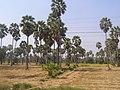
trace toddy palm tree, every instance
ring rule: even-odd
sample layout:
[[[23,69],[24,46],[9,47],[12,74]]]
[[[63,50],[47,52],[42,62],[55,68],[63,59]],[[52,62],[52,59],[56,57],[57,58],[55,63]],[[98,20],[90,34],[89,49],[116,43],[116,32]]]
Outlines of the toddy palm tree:
[[[32,35],[35,30],[35,22],[33,17],[31,16],[25,15],[27,16],[23,16],[21,21],[20,25],[22,28],[22,30],[21,30],[23,33],[24,34],[27,36],[27,48],[29,44],[29,36]],[[29,54],[27,50],[27,55],[26,64],[26,68],[24,69],[28,69],[28,58]]]
[[[96,45],[96,46],[99,50],[102,46],[100,42],[97,42]]]
[[[110,28],[111,30],[112,24],[110,20],[111,19],[106,18],[102,18],[100,21],[100,25],[101,31],[102,29],[105,34],[105,38],[107,41],[107,33],[109,30]],[[107,51],[106,49],[106,57],[108,66],[108,70],[110,70],[109,62],[108,55],[108,48],[106,46]]]
[[[8,30],[7,26],[4,24],[0,24],[0,33],[1,45],[2,48],[2,40],[6,35],[7,37]]]
[[[55,36],[54,37],[57,43],[58,47],[58,63],[57,61],[58,65],[60,64],[59,57],[61,56],[59,56],[61,44],[61,40],[62,36],[65,36],[66,31],[66,27],[65,29],[64,25],[61,20],[61,15],[65,13],[66,9],[66,5],[64,1],[62,0],[52,0],[51,8],[52,12],[52,17],[54,18],[54,22],[50,22],[54,24],[55,25],[51,25],[57,27],[53,29],[56,30],[55,35],[54,33]],[[58,23],[55,23],[56,22]]]
[[[28,45],[27,45],[26,41],[21,41],[20,45],[19,45],[21,49],[22,53],[25,58],[26,55],[26,50]],[[22,66],[23,64],[23,58],[22,60]]]
[[[114,56],[116,57],[115,60],[117,62],[117,66],[120,66],[120,61],[118,59],[118,46],[120,34],[120,29],[118,25],[117,27],[113,27],[110,32],[111,32],[110,35],[111,39],[113,40],[115,41],[113,41],[115,45],[114,46],[115,50],[114,51]]]
[[[14,39],[16,41],[20,39],[20,32],[19,25],[17,23],[14,23],[10,24],[9,30],[8,30],[10,34],[11,34],[13,38],[12,42],[12,46],[14,47]],[[14,49],[15,48],[13,48],[13,49]]]
[[[12,56],[10,57],[13,57],[14,45],[14,39],[17,43],[17,39],[18,41],[20,39],[20,35],[19,31],[20,33],[19,25],[16,23],[12,23],[12,25],[11,23],[8,31],[12,36],[13,37],[12,42],[12,48],[13,46],[12,51]],[[11,58],[11,67],[13,63],[12,59],[14,59],[15,58]]]
[[[77,57],[77,53],[79,53],[80,49],[81,40],[79,36],[73,36],[72,40],[73,46],[74,47],[73,50],[75,57],[76,66],[78,66],[77,62],[78,58]]]

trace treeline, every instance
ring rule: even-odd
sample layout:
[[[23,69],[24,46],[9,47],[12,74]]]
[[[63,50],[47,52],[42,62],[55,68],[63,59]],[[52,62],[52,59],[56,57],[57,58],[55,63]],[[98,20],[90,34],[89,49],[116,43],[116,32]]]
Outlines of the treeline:
[[[28,69],[28,63],[34,63],[37,65],[45,64],[54,63],[58,64],[59,68],[61,65],[61,63],[66,63],[69,67],[71,63],[74,63],[76,67],[79,63],[91,63],[108,64],[108,67],[110,70],[109,63],[119,66],[120,66],[120,50],[118,47],[120,33],[120,29],[117,25],[117,27],[112,27],[112,23],[111,23],[110,19],[104,18],[100,21],[100,29],[104,31],[106,39],[106,46],[105,48],[101,48],[102,46],[100,42],[99,41],[96,45],[100,51],[96,53],[96,55],[93,54],[92,50],[91,50],[87,52],[86,51],[81,45],[82,40],[81,40],[80,36],[76,35],[72,37],[72,39],[66,37],[66,34],[67,28],[62,20],[61,16],[65,13],[67,7],[64,1],[62,0],[52,0],[51,9],[52,12],[49,15],[47,21],[42,21],[44,20],[38,21],[36,22],[34,17],[27,15],[22,17],[21,23],[20,24],[14,23],[10,24],[10,27],[8,27],[4,24],[0,24],[0,37],[1,41],[0,54],[0,60],[1,64],[4,63],[8,62],[11,66],[15,64],[21,63],[24,64],[25,62],[26,66],[25,69]],[[2,46],[2,43],[4,39],[4,37],[8,35],[9,33],[12,37],[12,43],[7,46]],[[20,45],[17,48],[17,42],[21,37],[20,32],[21,32],[26,35],[27,39],[26,41],[21,41]],[[34,45],[29,44],[29,38],[32,34],[33,35],[34,41]],[[107,38],[107,33],[110,29],[110,38]]]
[[[72,62],[78,62],[78,58],[80,57],[84,57],[85,55],[85,49],[80,46],[81,42],[81,40],[79,36],[74,36],[72,40],[66,37],[67,26],[66,28],[65,25],[62,21],[61,16],[65,13],[66,9],[66,5],[64,1],[62,0],[52,0],[51,9],[52,12],[49,15],[47,21],[42,21],[44,20],[38,21],[36,22],[34,17],[27,15],[22,17],[21,23],[20,24],[14,23],[10,24],[10,27],[8,27],[4,24],[0,24],[0,37],[1,41],[0,54],[0,58],[1,64],[7,61],[11,66],[15,64],[16,63],[20,63],[21,61],[22,65],[25,61],[26,65],[26,69],[28,69],[28,63],[33,62],[35,62],[37,66],[37,64],[46,64],[51,62],[56,63],[60,66],[61,62],[65,62],[65,60],[67,64],[70,64]],[[12,37],[12,43],[7,46],[2,46],[2,43],[4,39],[4,37],[8,35],[9,33]],[[26,35],[27,39],[26,41],[21,41],[19,47],[16,47],[17,45],[17,41],[20,40],[21,37],[20,32],[21,32]],[[32,34],[35,41],[34,44],[35,47],[32,46],[34,45],[29,44],[29,38]],[[15,46],[14,45],[15,42]]]

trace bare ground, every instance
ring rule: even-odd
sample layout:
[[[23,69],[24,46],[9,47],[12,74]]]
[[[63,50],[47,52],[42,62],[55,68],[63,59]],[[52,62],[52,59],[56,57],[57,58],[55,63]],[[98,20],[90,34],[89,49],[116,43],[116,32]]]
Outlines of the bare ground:
[[[18,66],[11,66],[13,67],[6,65],[0,65],[0,84],[13,85],[11,84],[20,83],[29,83],[35,86],[37,86],[43,88],[63,86],[67,86],[78,87],[88,90],[120,90],[120,68],[116,67],[112,67],[112,70],[108,71],[106,66],[104,65],[98,65],[94,66],[94,65],[89,66],[86,65],[80,66],[73,71],[68,71],[63,74],[58,76],[54,79],[48,78],[47,76],[47,72],[42,70],[41,67],[37,66],[30,66],[29,70],[25,70],[24,68],[25,67],[20,65]]]

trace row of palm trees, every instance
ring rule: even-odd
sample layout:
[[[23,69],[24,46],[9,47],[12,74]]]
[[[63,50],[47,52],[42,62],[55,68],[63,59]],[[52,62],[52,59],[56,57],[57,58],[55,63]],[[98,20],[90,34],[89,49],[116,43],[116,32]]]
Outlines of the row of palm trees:
[[[48,56],[53,56],[53,62],[59,64],[57,65],[61,66],[61,61],[62,57],[61,56],[65,57],[64,54],[66,54],[67,58],[68,64],[70,64],[70,60],[72,60],[72,53],[76,58],[78,54],[82,54],[81,55],[83,58],[85,54],[85,49],[84,49],[80,46],[81,42],[81,40],[79,36],[74,36],[72,40],[71,40],[68,38],[66,38],[66,33],[67,29],[62,21],[61,16],[65,13],[66,9],[66,5],[64,1],[62,0],[52,0],[51,8],[52,12],[50,13],[46,22],[42,20],[43,21],[40,21],[36,22],[34,17],[27,15],[22,17],[22,19],[20,25],[19,25],[16,23],[12,23],[9,28],[4,24],[0,24],[0,32],[1,44],[1,48],[3,47],[2,44],[2,40],[8,33],[11,34],[12,38],[12,44],[10,45],[8,45],[7,49],[5,49],[8,54],[9,58],[8,64],[9,63],[11,62],[11,67],[14,63],[14,59],[15,55],[21,57],[25,56],[26,67],[24,68],[28,69],[28,64],[30,56],[29,55],[32,49],[34,55],[37,55],[39,58],[39,60],[37,59],[36,65],[41,58],[42,62],[43,63],[47,63],[49,62],[48,58],[49,60]],[[27,39],[26,41],[21,41],[20,45],[16,48],[17,41],[20,40],[21,34],[20,36],[20,31],[24,34],[26,35]],[[33,35],[35,47],[29,44],[29,38],[32,34]],[[22,65],[24,61],[22,58]],[[15,42],[15,47],[14,44],[14,40]],[[57,47],[56,49],[56,45],[57,43]],[[74,61],[76,60],[74,57]],[[2,59],[1,62],[2,64]]]
[[[115,27],[116,26],[112,27],[112,23],[111,23],[110,19],[106,18],[102,18],[100,22],[100,25],[101,31],[102,29],[105,34],[105,40],[106,38],[105,45],[106,45],[105,50],[106,59],[107,59],[108,68],[110,71],[109,60],[116,61],[119,67],[120,65],[120,63],[118,62],[120,62],[118,54],[118,46],[120,34],[120,27],[119,26]],[[102,45],[101,44],[99,41],[96,45],[96,48],[97,46],[99,50],[100,49]],[[110,30],[109,39],[107,36],[107,32]],[[114,55],[115,58],[113,58]]]
[[[58,46],[58,65],[59,63],[59,54],[61,46],[61,41],[64,36],[65,38],[65,34],[67,29],[61,19],[62,14],[64,14],[66,10],[66,5],[64,1],[62,0],[52,0],[51,8],[52,12],[49,16],[46,24],[44,21],[38,21],[36,24],[35,20],[36,19],[31,16],[25,15],[27,16],[23,16],[20,24],[21,30],[27,37],[27,48],[28,50],[29,40],[29,36],[33,34],[34,34],[34,37],[37,43],[36,42],[36,46],[39,40],[41,45],[41,41],[42,39],[45,43],[45,48],[51,47],[55,42],[55,40]],[[0,24],[0,31],[1,45],[2,48],[2,39],[8,34],[6,33],[10,33],[12,35],[13,39],[12,46],[14,45],[14,39],[17,42],[20,38],[20,32],[19,25],[15,23],[12,23],[9,28],[9,30],[5,24]],[[26,69],[28,69],[28,56],[29,54],[27,49],[26,51],[27,56],[26,63]]]

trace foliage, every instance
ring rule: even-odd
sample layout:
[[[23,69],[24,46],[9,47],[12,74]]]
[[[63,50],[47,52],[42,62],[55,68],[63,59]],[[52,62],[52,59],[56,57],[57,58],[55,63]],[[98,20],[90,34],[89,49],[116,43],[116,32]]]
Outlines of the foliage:
[[[68,67],[68,70],[72,70],[71,71],[75,69],[77,67],[74,65],[72,65]]]
[[[104,31],[102,32],[107,33],[110,28],[112,27],[112,22],[111,24],[110,18],[109,20],[106,16],[104,19],[103,17],[100,21],[100,28]]]
[[[54,78],[55,77],[63,73],[63,71],[58,68],[60,67],[56,64],[50,63],[52,64],[47,64],[45,67],[45,68],[48,72],[48,74],[49,76]]]

